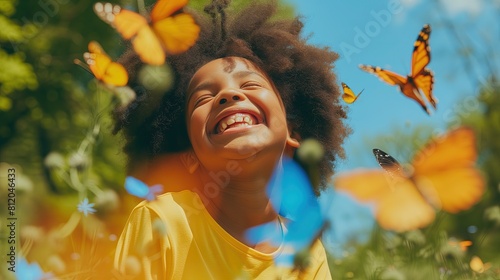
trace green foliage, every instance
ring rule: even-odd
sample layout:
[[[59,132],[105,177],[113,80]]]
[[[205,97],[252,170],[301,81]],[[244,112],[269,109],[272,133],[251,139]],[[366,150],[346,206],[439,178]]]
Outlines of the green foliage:
[[[500,263],[498,257],[490,258],[481,258],[490,260],[484,266],[484,271],[480,272],[472,270],[471,263],[476,246],[470,247],[464,246],[461,240],[448,236],[448,232],[436,224],[423,230],[417,230],[399,234],[383,230],[379,228],[375,230],[369,243],[358,246],[356,250],[342,258],[331,257],[330,268],[334,279],[458,279],[497,279],[499,275]]]
[[[470,116],[465,117],[461,117],[461,122],[474,128],[478,136],[478,145],[481,152],[479,160],[479,164],[484,174],[487,181],[487,191],[474,216],[469,218],[477,221],[482,221],[485,228],[483,231],[488,232],[499,231],[498,207],[500,204],[500,173],[497,171],[500,170],[500,141],[498,141],[500,134],[500,85],[496,79],[492,78],[488,83],[481,87],[476,103],[469,102],[470,112]],[[488,249],[491,248],[500,248],[500,238],[498,234],[491,236],[485,236],[482,242],[482,246],[476,249],[485,257],[498,258],[498,253]]]
[[[96,122],[106,121],[106,132],[99,138],[100,145],[111,144],[115,141],[108,140],[111,123],[109,118],[111,101],[109,94],[95,87],[93,82],[85,89],[92,77],[85,71],[73,63],[74,58],[80,58],[86,49],[87,42],[93,39],[101,41],[104,45],[118,38],[113,30],[100,21],[92,10],[93,1],[46,0],[35,2],[25,1],[2,3],[2,11],[8,11],[4,17],[0,38],[10,39],[1,42],[0,61],[4,67],[0,70],[0,98],[4,97],[5,106],[8,110],[0,111],[0,154],[3,161],[21,165],[44,187],[57,194],[62,190],[54,186],[48,170],[41,164],[46,156],[54,150],[65,154],[75,147],[84,135],[86,130]],[[110,174],[121,174],[122,160],[115,160],[116,166],[106,159],[100,160],[101,155],[97,155],[96,162],[110,163],[116,172],[107,172],[107,181],[115,188],[121,185],[122,177]],[[110,145],[115,154],[119,151],[118,145]],[[117,45],[111,53],[123,46]]]
[[[25,54],[22,52],[8,52],[4,50],[22,41],[24,37],[23,32],[26,32],[25,28],[13,21],[10,17],[15,11],[14,5],[14,1],[2,1],[0,8],[1,13],[0,16],[0,45],[3,47],[0,50],[0,65],[3,65],[0,69],[0,111],[7,111],[11,109],[12,105],[10,94],[16,91],[20,91],[25,89],[34,90],[38,85],[37,78],[31,65],[25,61]]]
[[[279,9],[280,9],[276,15],[277,18],[289,18],[295,16],[295,10],[292,4],[288,3],[286,0],[284,1],[279,1],[280,3]],[[266,2],[266,0],[249,1],[245,0],[232,0],[230,6],[228,6],[227,13],[229,14],[235,12],[233,11],[238,11],[249,5],[253,3],[260,2]],[[202,10],[207,4],[207,0],[192,0],[189,2],[189,6],[197,10]]]
[[[25,63],[21,54],[19,53],[9,55],[0,49],[0,63],[2,67],[0,71],[0,99],[0,110],[6,111],[10,109],[12,105],[10,101],[7,97],[11,92],[27,89],[34,90],[38,85],[36,77],[30,64]]]

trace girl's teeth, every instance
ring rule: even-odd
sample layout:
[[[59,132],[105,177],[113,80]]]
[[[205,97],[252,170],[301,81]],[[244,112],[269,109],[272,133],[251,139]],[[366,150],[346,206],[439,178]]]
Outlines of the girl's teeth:
[[[221,122],[218,129],[221,133],[225,131],[229,126],[231,126],[236,123],[237,126],[248,126],[253,125],[253,120],[251,116],[245,115],[237,114],[230,117],[224,121]]]

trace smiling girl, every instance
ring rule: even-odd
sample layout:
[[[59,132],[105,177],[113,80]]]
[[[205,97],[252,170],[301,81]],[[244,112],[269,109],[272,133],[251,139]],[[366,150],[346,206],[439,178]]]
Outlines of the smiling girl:
[[[329,50],[309,45],[301,36],[302,24],[299,19],[275,21],[271,20],[276,10],[276,4],[252,4],[226,22],[224,9],[227,1],[214,1],[211,6],[221,13],[211,12],[213,21],[200,16],[196,19],[202,29],[197,44],[184,54],[168,57],[167,61],[175,74],[175,84],[172,90],[165,94],[155,109],[151,111],[151,95],[146,91],[138,91],[138,99],[125,110],[116,113],[116,131],[123,130],[127,141],[125,150],[129,156],[131,170],[140,162],[153,159],[157,155],[179,153],[191,185],[180,191],[167,192],[153,201],[140,203],[132,212],[119,241],[115,259],[115,267],[123,276],[142,279],[331,279],[325,251],[319,239],[310,248],[311,259],[308,267],[300,271],[278,267],[273,260],[283,252],[283,246],[266,240],[249,240],[246,234],[250,228],[268,223],[274,232],[283,237],[287,229],[287,221],[271,202],[267,192],[267,187],[275,168],[284,156],[293,156],[302,139],[316,138],[327,151],[319,167],[322,183],[314,191],[317,195],[326,185],[326,179],[332,175],[336,158],[343,155],[341,144],[348,131],[342,122],[346,115],[339,101],[339,91],[332,69],[337,55]],[[124,59],[132,73],[141,66],[138,58],[132,53]],[[180,183],[187,182],[174,177],[166,179]]]

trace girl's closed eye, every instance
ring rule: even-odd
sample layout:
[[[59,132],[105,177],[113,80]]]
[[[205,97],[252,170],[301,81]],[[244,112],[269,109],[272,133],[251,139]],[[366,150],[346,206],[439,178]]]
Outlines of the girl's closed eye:
[[[254,81],[249,81],[242,84],[241,88],[244,89],[249,89],[249,90],[262,88],[263,87],[261,83]]]
[[[208,102],[214,97],[213,95],[209,93],[206,93],[201,95],[196,98],[193,107],[195,108]]]

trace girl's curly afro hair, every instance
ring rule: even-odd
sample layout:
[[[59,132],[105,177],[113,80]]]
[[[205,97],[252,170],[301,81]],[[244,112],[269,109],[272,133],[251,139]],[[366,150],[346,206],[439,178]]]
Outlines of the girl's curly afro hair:
[[[232,56],[247,58],[267,73],[277,88],[286,108],[287,119],[294,133],[302,139],[314,138],[324,146],[325,156],[319,164],[320,188],[326,187],[327,178],[332,175],[336,157],[345,157],[341,146],[349,130],[342,121],[346,118],[345,108],[339,103],[340,93],[333,70],[333,64],[338,55],[327,48],[320,48],[309,44],[301,36],[303,24],[299,18],[282,20],[271,20],[277,9],[277,3],[253,3],[234,16],[226,19],[225,8],[229,0],[214,0],[205,10],[206,14],[191,12],[195,18],[201,29],[198,41],[192,48],[183,54],[166,57],[174,75],[174,84],[171,90],[163,94],[160,101],[137,80],[137,74],[143,65],[135,54],[130,51],[122,57],[121,61],[127,68],[131,77],[129,84],[136,91],[137,99],[124,109],[117,109],[114,113],[115,121],[115,133],[122,131],[126,140],[124,150],[129,158],[129,168],[134,168],[134,163],[150,159],[160,154],[183,151],[190,148],[185,121],[186,89],[190,79],[201,66],[214,59]]]

